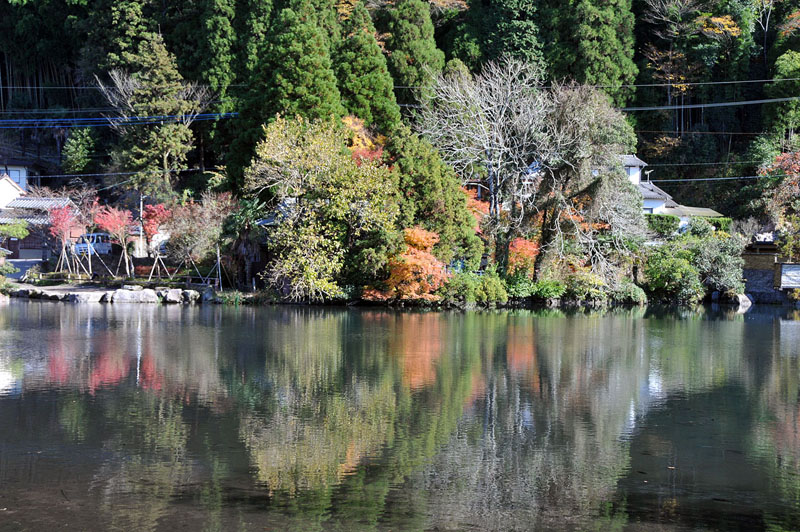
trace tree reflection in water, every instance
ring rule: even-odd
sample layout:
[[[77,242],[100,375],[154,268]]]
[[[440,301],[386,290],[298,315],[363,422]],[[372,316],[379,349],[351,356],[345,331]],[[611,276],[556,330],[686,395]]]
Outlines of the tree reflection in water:
[[[461,313],[403,312],[284,307],[272,309],[170,308],[87,305],[72,307],[34,303],[10,305],[0,311],[0,370],[6,382],[0,390],[0,426],[10,429],[0,438],[0,485],[20,501],[32,490],[81,470],[69,484],[72,497],[83,497],[83,509],[100,506],[78,518],[70,505],[37,512],[30,502],[19,522],[39,526],[58,519],[85,519],[83,528],[160,529],[178,523],[211,530],[262,527],[302,530],[513,529],[623,525],[640,507],[625,504],[627,489],[636,489],[630,468],[633,450],[649,446],[658,431],[648,421],[669,414],[676,397],[693,397],[734,387],[752,401],[746,453],[758,463],[786,508],[763,517],[781,526],[796,524],[798,489],[798,357],[792,350],[795,321],[690,313],[679,316],[634,310],[582,313],[512,311]],[[56,458],[31,478],[24,448],[41,447]],[[659,484],[652,489],[662,490],[678,515],[687,501]],[[658,445],[674,453],[680,436],[662,434]]]

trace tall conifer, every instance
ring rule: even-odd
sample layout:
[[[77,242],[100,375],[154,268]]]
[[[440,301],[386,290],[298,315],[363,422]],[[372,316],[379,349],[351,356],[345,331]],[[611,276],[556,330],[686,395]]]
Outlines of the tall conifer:
[[[400,123],[400,113],[393,90],[393,81],[388,71],[387,64],[375,37],[375,30],[369,13],[361,2],[355,6],[350,17],[344,24],[344,37],[336,57],[336,70],[342,101],[348,113],[352,114],[364,120],[366,125],[375,124],[385,131],[392,131]]]
[[[570,8],[565,8],[561,2],[555,0],[549,11],[549,41],[554,43],[545,50],[552,75],[557,78],[570,77],[582,83],[603,86],[603,90],[613,98],[616,104],[623,105],[634,91],[621,85],[633,83],[638,71],[633,59],[634,51],[634,18],[631,8],[631,0],[572,0]]]
[[[388,64],[396,85],[400,86],[395,93],[401,102],[413,101],[413,91],[418,90],[429,83],[431,74],[440,73],[444,66],[444,53],[436,47],[434,39],[434,28],[431,20],[429,4],[421,0],[399,0],[390,12],[388,48],[390,52]]]
[[[270,114],[280,113],[291,116],[298,115],[311,119],[343,115],[343,110],[331,62],[328,34],[318,25],[318,16],[309,0],[300,0],[292,3],[293,7],[283,9],[276,20],[274,37],[270,48]]]

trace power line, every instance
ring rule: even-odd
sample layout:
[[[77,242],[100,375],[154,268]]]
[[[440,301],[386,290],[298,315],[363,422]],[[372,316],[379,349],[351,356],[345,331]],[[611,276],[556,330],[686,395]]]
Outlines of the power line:
[[[24,119],[0,120],[0,129],[35,129],[58,128],[89,127],[114,127],[134,125],[173,123],[179,122],[182,117],[186,119],[187,115],[171,115],[162,117],[126,117],[121,119],[115,118],[98,118],[94,117],[87,119],[56,119],[48,120]],[[205,121],[212,121],[240,116],[238,112],[230,113],[213,113],[196,115],[192,120],[196,122]],[[58,123],[49,123],[53,121]],[[48,122],[43,124],[40,122]]]
[[[788,177],[784,175],[771,175],[767,176],[747,176],[725,177],[703,178],[679,179],[655,179],[648,181],[653,183],[664,182],[680,182],[686,184],[691,184],[692,182],[701,181],[705,182],[712,181],[726,181],[739,180],[762,179],[770,177]]]
[[[694,166],[720,166],[739,165],[760,164],[764,161],[732,161],[728,162],[705,162],[683,163],[659,163],[647,164],[648,167],[671,167]]]
[[[628,112],[637,111],[666,110],[674,110],[695,109],[736,106],[757,105],[768,103],[776,103],[800,100],[800,96],[796,97],[791,97],[742,101],[694,104],[679,105],[657,106],[629,107],[625,108],[619,108],[620,111]]]
[[[667,135],[667,134],[679,136],[688,135],[737,135],[756,136],[764,133],[748,132],[714,132],[692,131],[677,132],[673,130],[635,130],[636,133],[663,134]]]

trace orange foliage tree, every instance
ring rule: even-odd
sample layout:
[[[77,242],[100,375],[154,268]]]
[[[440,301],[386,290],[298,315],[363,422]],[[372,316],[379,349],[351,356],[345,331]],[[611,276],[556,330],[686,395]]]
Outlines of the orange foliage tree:
[[[436,301],[440,297],[434,293],[446,282],[448,276],[444,264],[431,253],[432,248],[439,241],[439,237],[436,233],[425,230],[418,226],[404,230],[404,238],[406,245],[406,249],[404,253],[389,260],[388,267],[390,274],[388,279],[385,283],[387,287],[385,291],[370,289],[365,292],[364,298],[371,300],[388,300],[392,299]]]
[[[539,253],[539,244],[530,240],[519,238],[515,238],[510,244],[509,248],[508,269],[508,274],[513,275],[519,273],[532,277],[534,273],[536,258]]]

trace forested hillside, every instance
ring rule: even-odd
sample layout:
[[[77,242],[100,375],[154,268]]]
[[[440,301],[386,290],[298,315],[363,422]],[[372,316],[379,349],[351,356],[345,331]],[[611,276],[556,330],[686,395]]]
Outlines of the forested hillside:
[[[164,85],[126,102],[141,116],[176,115],[200,102],[202,115],[194,123],[158,124],[174,147],[166,164],[172,169],[227,166],[233,190],[240,186],[241,168],[248,164],[263,124],[279,113],[313,118],[330,115],[355,115],[383,133],[396,127],[413,109],[416,93],[433,73],[465,67],[476,72],[485,62],[507,55],[542,64],[551,80],[571,79],[600,87],[621,107],[648,109],[626,113],[638,136],[638,154],[651,165],[653,179],[754,176],[780,152],[792,148],[798,101],[711,107],[715,103],[793,97],[800,94],[800,3],[787,0],[500,0],[468,2],[411,0],[356,2],[352,0],[187,0],[160,2],[147,0],[5,0],[0,9],[0,109],[3,113],[2,148],[36,154],[55,164],[52,173],[102,173],[146,169],[155,173],[165,163],[148,161],[147,149],[160,141],[140,138],[118,143],[120,127],[75,128],[72,119],[125,113],[94,88],[116,69],[134,75],[158,63],[158,78],[146,81]],[[677,200],[706,204],[732,215],[758,214],[761,191],[754,179],[662,184]],[[207,93],[174,100],[184,81],[199,83]],[[202,187],[202,177],[183,175],[181,186]],[[216,113],[239,112],[238,118],[218,119]]]

